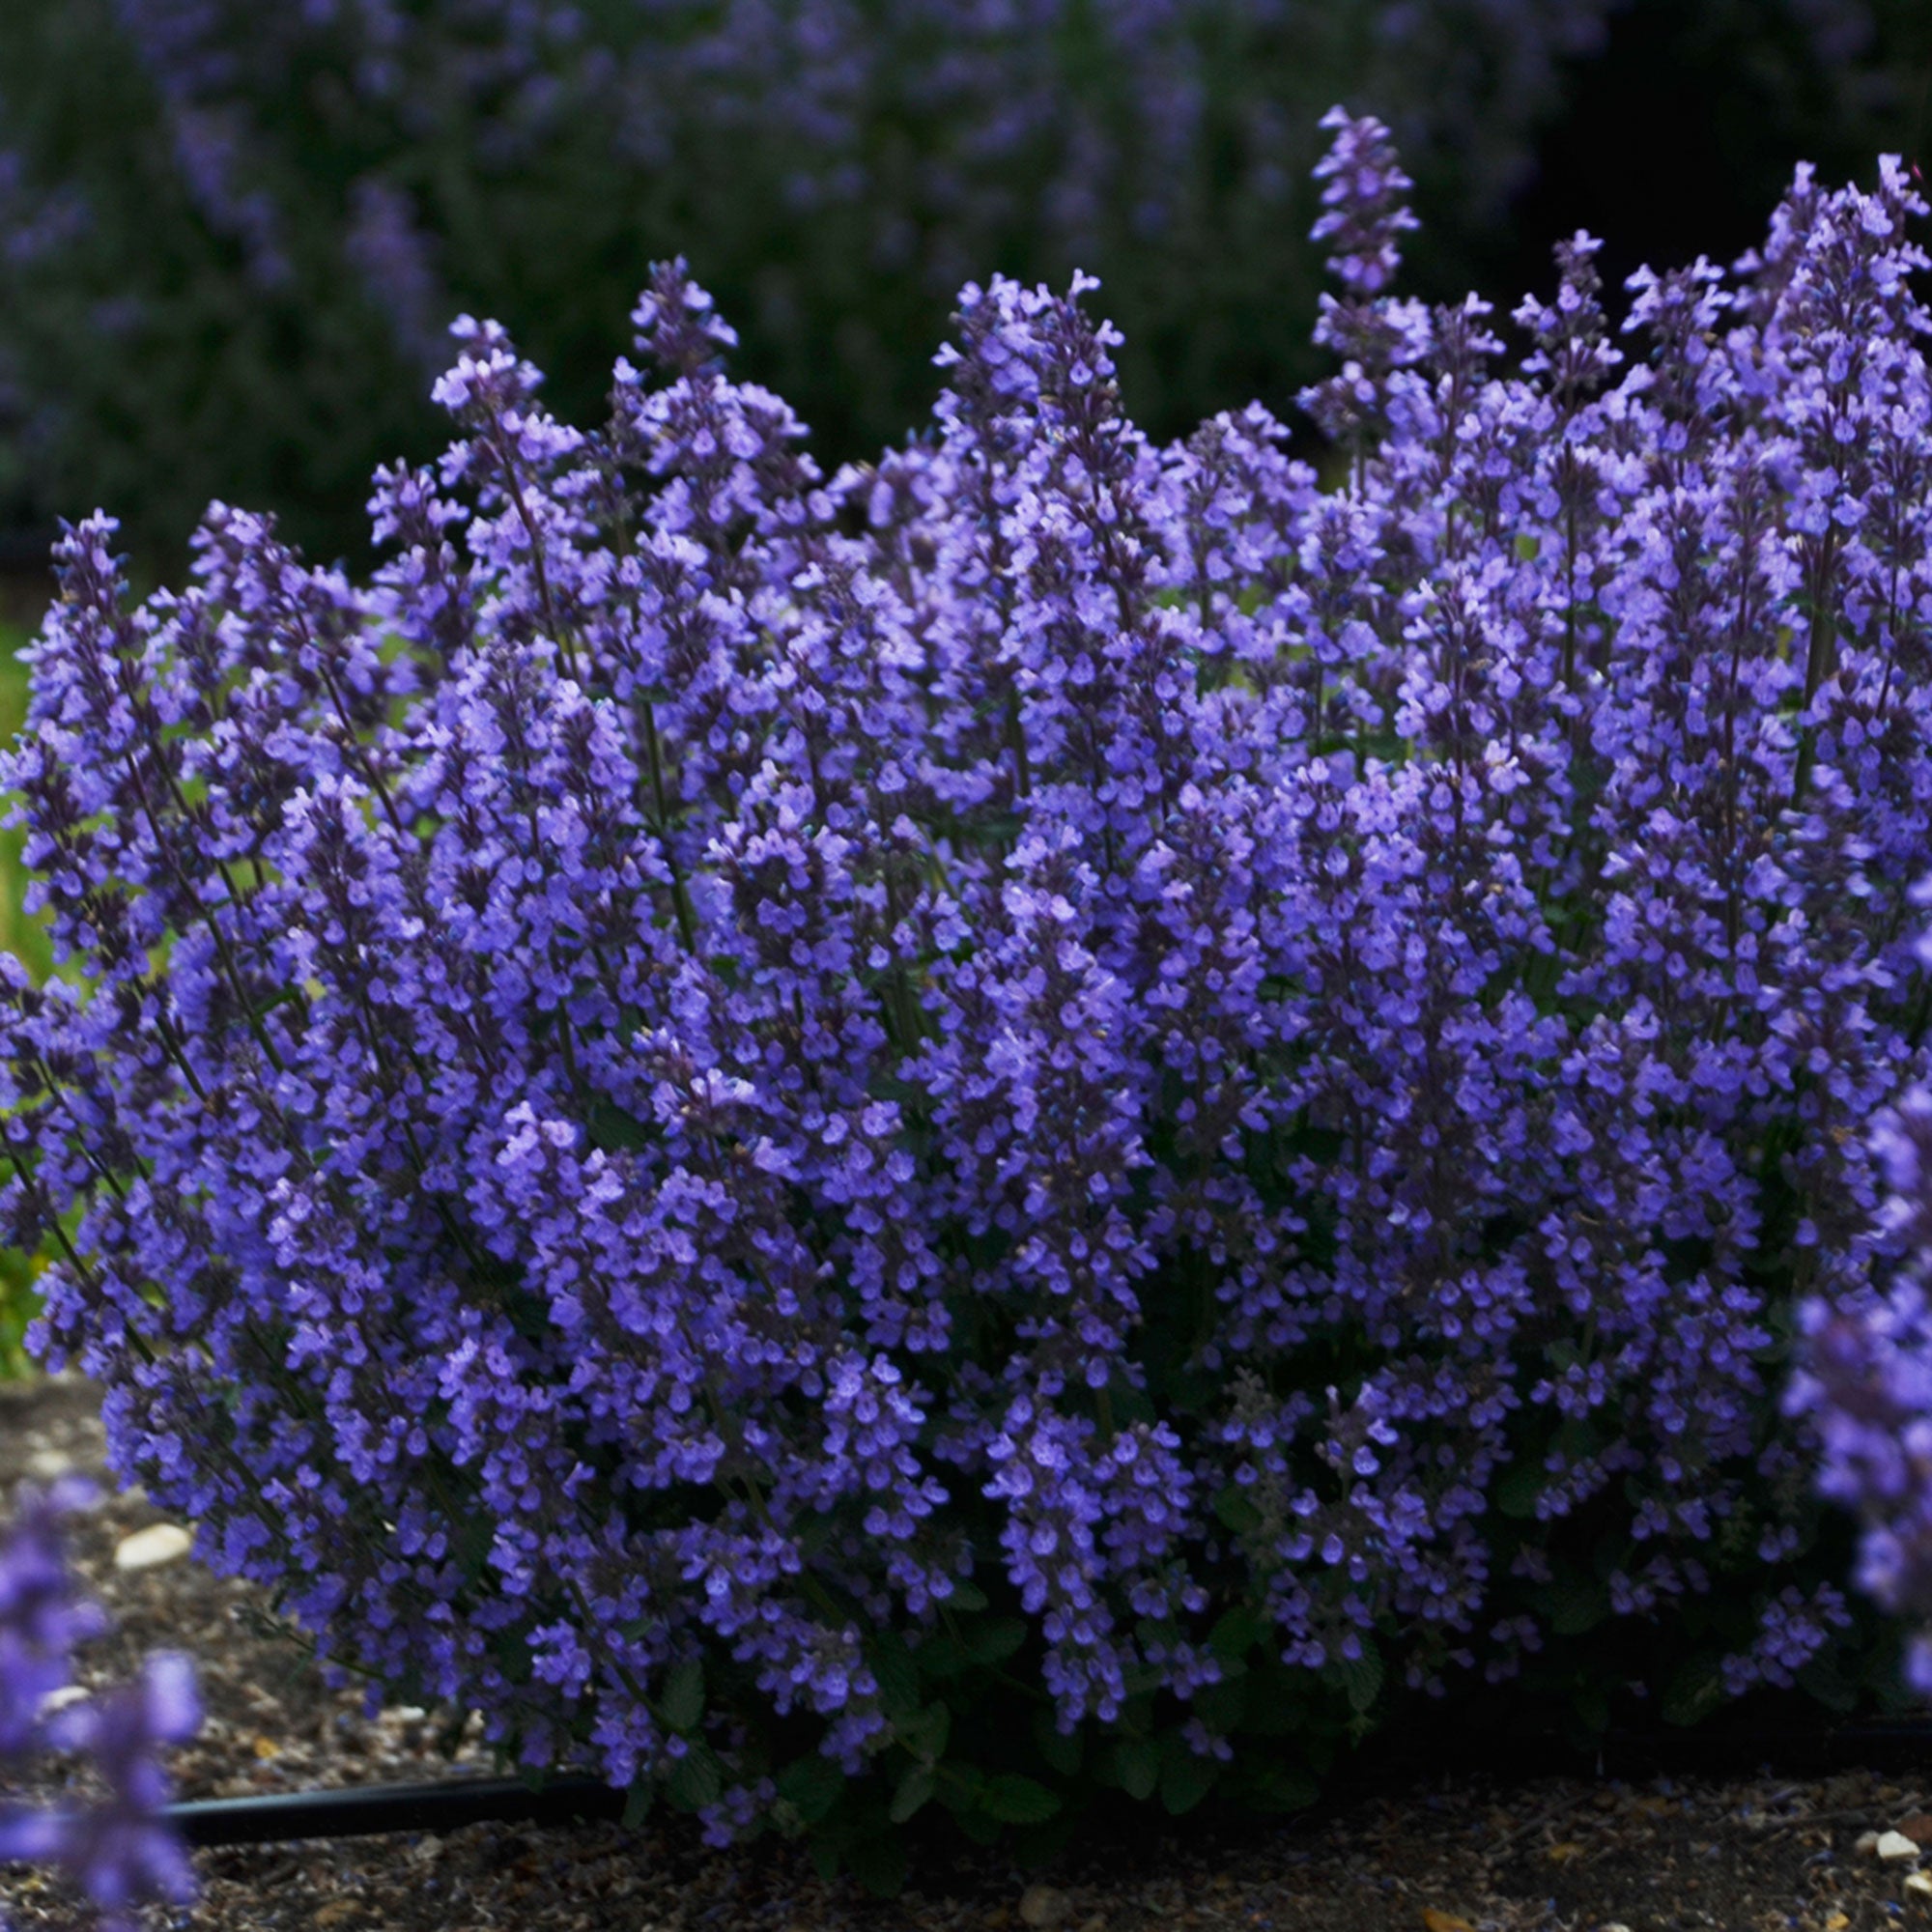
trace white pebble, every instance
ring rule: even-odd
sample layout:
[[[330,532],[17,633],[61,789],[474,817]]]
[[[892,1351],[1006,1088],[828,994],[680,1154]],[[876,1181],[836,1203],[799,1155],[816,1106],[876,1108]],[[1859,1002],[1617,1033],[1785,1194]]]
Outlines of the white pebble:
[[[1037,1883],[1027,1887],[1019,1901],[1018,1915],[1023,1924],[1031,1928],[1050,1928],[1055,1926],[1066,1916],[1070,1903],[1065,1894],[1053,1887]]]
[[[114,1552],[114,1566],[121,1572],[137,1572],[160,1567],[185,1557],[192,1546],[192,1533],[176,1524],[161,1522],[133,1533],[120,1541]]]

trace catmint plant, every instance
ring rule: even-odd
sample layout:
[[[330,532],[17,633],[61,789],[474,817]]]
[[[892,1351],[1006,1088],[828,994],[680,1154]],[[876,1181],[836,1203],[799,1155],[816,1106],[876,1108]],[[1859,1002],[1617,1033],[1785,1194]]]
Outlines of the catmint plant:
[[[192,1737],[201,1724],[192,1664],[173,1652],[150,1655],[137,1682],[66,1703],[45,1716],[51,1694],[71,1687],[72,1648],[106,1630],[100,1606],[77,1595],[61,1548],[60,1520],[92,1500],[92,1485],[65,1477],[44,1492],[23,1485],[12,1527],[0,1544],[0,1771],[11,1770],[46,1748],[85,1752],[108,1789],[104,1799],[85,1807],[39,1807],[0,1802],[0,1861],[53,1862],[73,1877],[101,1911],[101,1924],[110,1932],[132,1926],[127,1908],[153,1896],[185,1903],[194,1895],[193,1875],[185,1852],[160,1816],[170,1795],[157,1749]]]
[[[31,1348],[99,1378],[116,1468],[201,1525],[206,1560],[271,1587],[327,1662],[391,1694],[469,1710],[526,1767],[578,1766],[696,1813],[715,1844],[775,1825],[890,1883],[889,1832],[935,1801],[976,1837],[1067,1818],[1080,1792],[1301,1804],[1335,1745],[1415,1704],[1515,1690],[1602,1730],[1614,1679],[1683,1722],[1762,1687],[1827,1693],[1864,1660],[1807,1479],[1816,1441],[1776,1404],[1797,1305],[1902,1260],[1862,1124],[1926,1076],[1924,980],[1905,923],[1928,845],[1928,412],[1915,187],[1891,158],[1869,190],[1797,177],[1757,253],[1638,276],[1613,329],[1586,234],[1562,246],[1549,298],[1428,305],[1397,293],[1406,186],[1385,127],[1337,110],[1318,217],[1339,288],[1319,324],[1341,367],[1302,399],[1348,455],[1329,489],[1258,403],[1161,447],[1127,419],[1093,287],[965,286],[926,433],[828,476],[781,398],[725,373],[735,335],[680,262],[653,272],[598,430],[565,423],[503,328],[464,317],[438,395],[458,435],[438,464],[377,473],[373,577],[304,562],[266,516],[212,505],[185,587],[132,599],[103,514],[65,534],[25,730],[6,765],[59,968],[43,984],[0,959],[9,1228],[55,1253]]]

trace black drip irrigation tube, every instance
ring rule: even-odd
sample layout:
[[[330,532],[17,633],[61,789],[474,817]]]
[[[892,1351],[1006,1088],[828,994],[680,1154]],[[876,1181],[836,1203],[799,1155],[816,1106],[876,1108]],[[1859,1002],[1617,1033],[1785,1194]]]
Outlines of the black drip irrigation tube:
[[[1395,1733],[1374,1741],[1350,1759],[1338,1760],[1317,1805],[1295,1817],[1327,1817],[1404,1781],[1442,1775],[1480,1775],[1501,1783],[1562,1776],[1584,1780],[1635,1782],[1657,1777],[1700,1777],[1729,1782],[1760,1776],[1806,1780],[1858,1770],[1881,1775],[1932,1774],[1932,1717],[1797,1724],[1760,1722],[1680,1726],[1611,1726],[1586,1744],[1547,1731],[1462,1730],[1435,1726],[1406,1737]]]
[[[1338,1771],[1321,1803],[1293,1817],[1310,1821],[1339,1809],[1403,1772],[1484,1773],[1509,1778],[1557,1775],[1631,1777],[1661,1775],[1748,1776],[1767,1770],[1779,1776],[1823,1776],[1848,1770],[1932,1772],[1932,1719],[1844,1723],[1809,1731],[1786,1726],[1739,1726],[1718,1731],[1610,1728],[1587,1750],[1548,1735],[1463,1734],[1447,1749],[1445,1740],[1390,1740],[1388,1750],[1367,1750]],[[540,1790],[515,1778],[479,1778],[181,1803],[167,1806],[164,1816],[189,1847],[217,1847],[408,1833],[443,1833],[485,1822],[549,1827],[616,1820],[625,1810],[626,1795],[590,1776],[550,1778]]]
[[[166,1807],[163,1816],[189,1847],[215,1847],[408,1833],[442,1833],[483,1822],[557,1826],[620,1818],[627,1794],[588,1776],[558,1776],[537,1790],[516,1778],[458,1778],[419,1784],[318,1790],[292,1794],[176,1803]]]

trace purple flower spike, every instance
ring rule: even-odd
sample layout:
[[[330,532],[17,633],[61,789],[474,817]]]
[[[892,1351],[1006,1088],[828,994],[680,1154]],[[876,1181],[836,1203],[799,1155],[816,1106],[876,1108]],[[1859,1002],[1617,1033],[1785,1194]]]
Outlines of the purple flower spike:
[[[1313,172],[1323,185],[1321,195],[1322,212],[1311,231],[1311,240],[1328,242],[1327,261],[1330,270],[1351,297],[1371,298],[1383,294],[1394,279],[1401,263],[1400,236],[1420,226],[1405,199],[1414,185],[1400,165],[1386,127],[1373,116],[1352,117],[1339,104],[1323,114],[1320,126],[1333,132],[1332,145]]]
[[[71,1654],[75,1645],[105,1631],[107,1621],[99,1606],[76,1597],[59,1535],[62,1518],[92,1503],[96,1490],[82,1479],[66,1476],[44,1491],[24,1484],[16,1499],[14,1520],[0,1548],[0,1758],[22,1754],[35,1743],[40,1706],[47,1694],[71,1683]]]
[[[41,1716],[47,1694],[71,1684],[71,1647],[107,1628],[99,1605],[76,1599],[59,1543],[59,1519],[92,1500],[92,1485],[67,1477],[43,1493],[24,1487],[13,1525],[0,1548],[0,1760],[45,1747],[85,1752],[110,1787],[106,1803],[85,1810],[0,1805],[0,1860],[61,1864],[101,1909],[104,1932],[121,1932],[132,1923],[123,1909],[151,1896],[185,1902],[194,1896],[194,1878],[185,1849],[160,1819],[171,1792],[156,1752],[195,1735],[201,1719],[191,1661],[171,1653],[151,1654],[136,1684],[67,1704],[49,1718]]]

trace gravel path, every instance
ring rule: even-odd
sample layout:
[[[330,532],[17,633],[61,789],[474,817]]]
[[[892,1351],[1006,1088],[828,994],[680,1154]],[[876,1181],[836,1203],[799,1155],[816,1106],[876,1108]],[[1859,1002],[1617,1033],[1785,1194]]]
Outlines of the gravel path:
[[[188,1911],[149,1910],[145,1932],[661,1932],[713,1926],[721,1932],[1854,1932],[1932,1923],[1932,1881],[1911,1857],[1883,1862],[1860,1835],[1906,1825],[1932,1848],[1932,1763],[1916,1785],[1860,1773],[1811,1782],[1544,1779],[1506,1786],[1443,1766],[1438,1775],[1339,1812],[1219,1838],[1154,1814],[1124,1838],[1087,1844],[1060,1867],[1029,1878],[986,1853],[918,1870],[899,1900],[880,1903],[847,1883],[824,1884],[799,1850],[774,1842],[715,1854],[677,1819],[628,1833],[611,1825],[543,1831],[507,1827],[197,1853],[203,1897]],[[114,1566],[123,1540],[163,1520],[139,1492],[112,1495],[92,1385],[66,1378],[0,1387],[0,1517],[22,1477],[47,1478],[70,1466],[101,1477],[109,1497],[70,1533],[77,1567],[118,1626],[81,1658],[85,1685],[125,1678],[145,1649],[165,1644],[195,1656],[210,1721],[171,1761],[180,1796],[198,1799],[451,1776],[420,1713],[399,1709],[365,1722],[356,1692],[331,1692],[296,1650],[265,1630],[262,1593],[212,1576],[186,1556],[130,1573]],[[66,1932],[90,1920],[71,1895],[35,1871],[0,1865],[0,1915],[15,1932]],[[454,1768],[489,1773],[490,1756],[470,1741],[458,1749]],[[54,1797],[66,1769],[51,1761],[26,1796]]]

